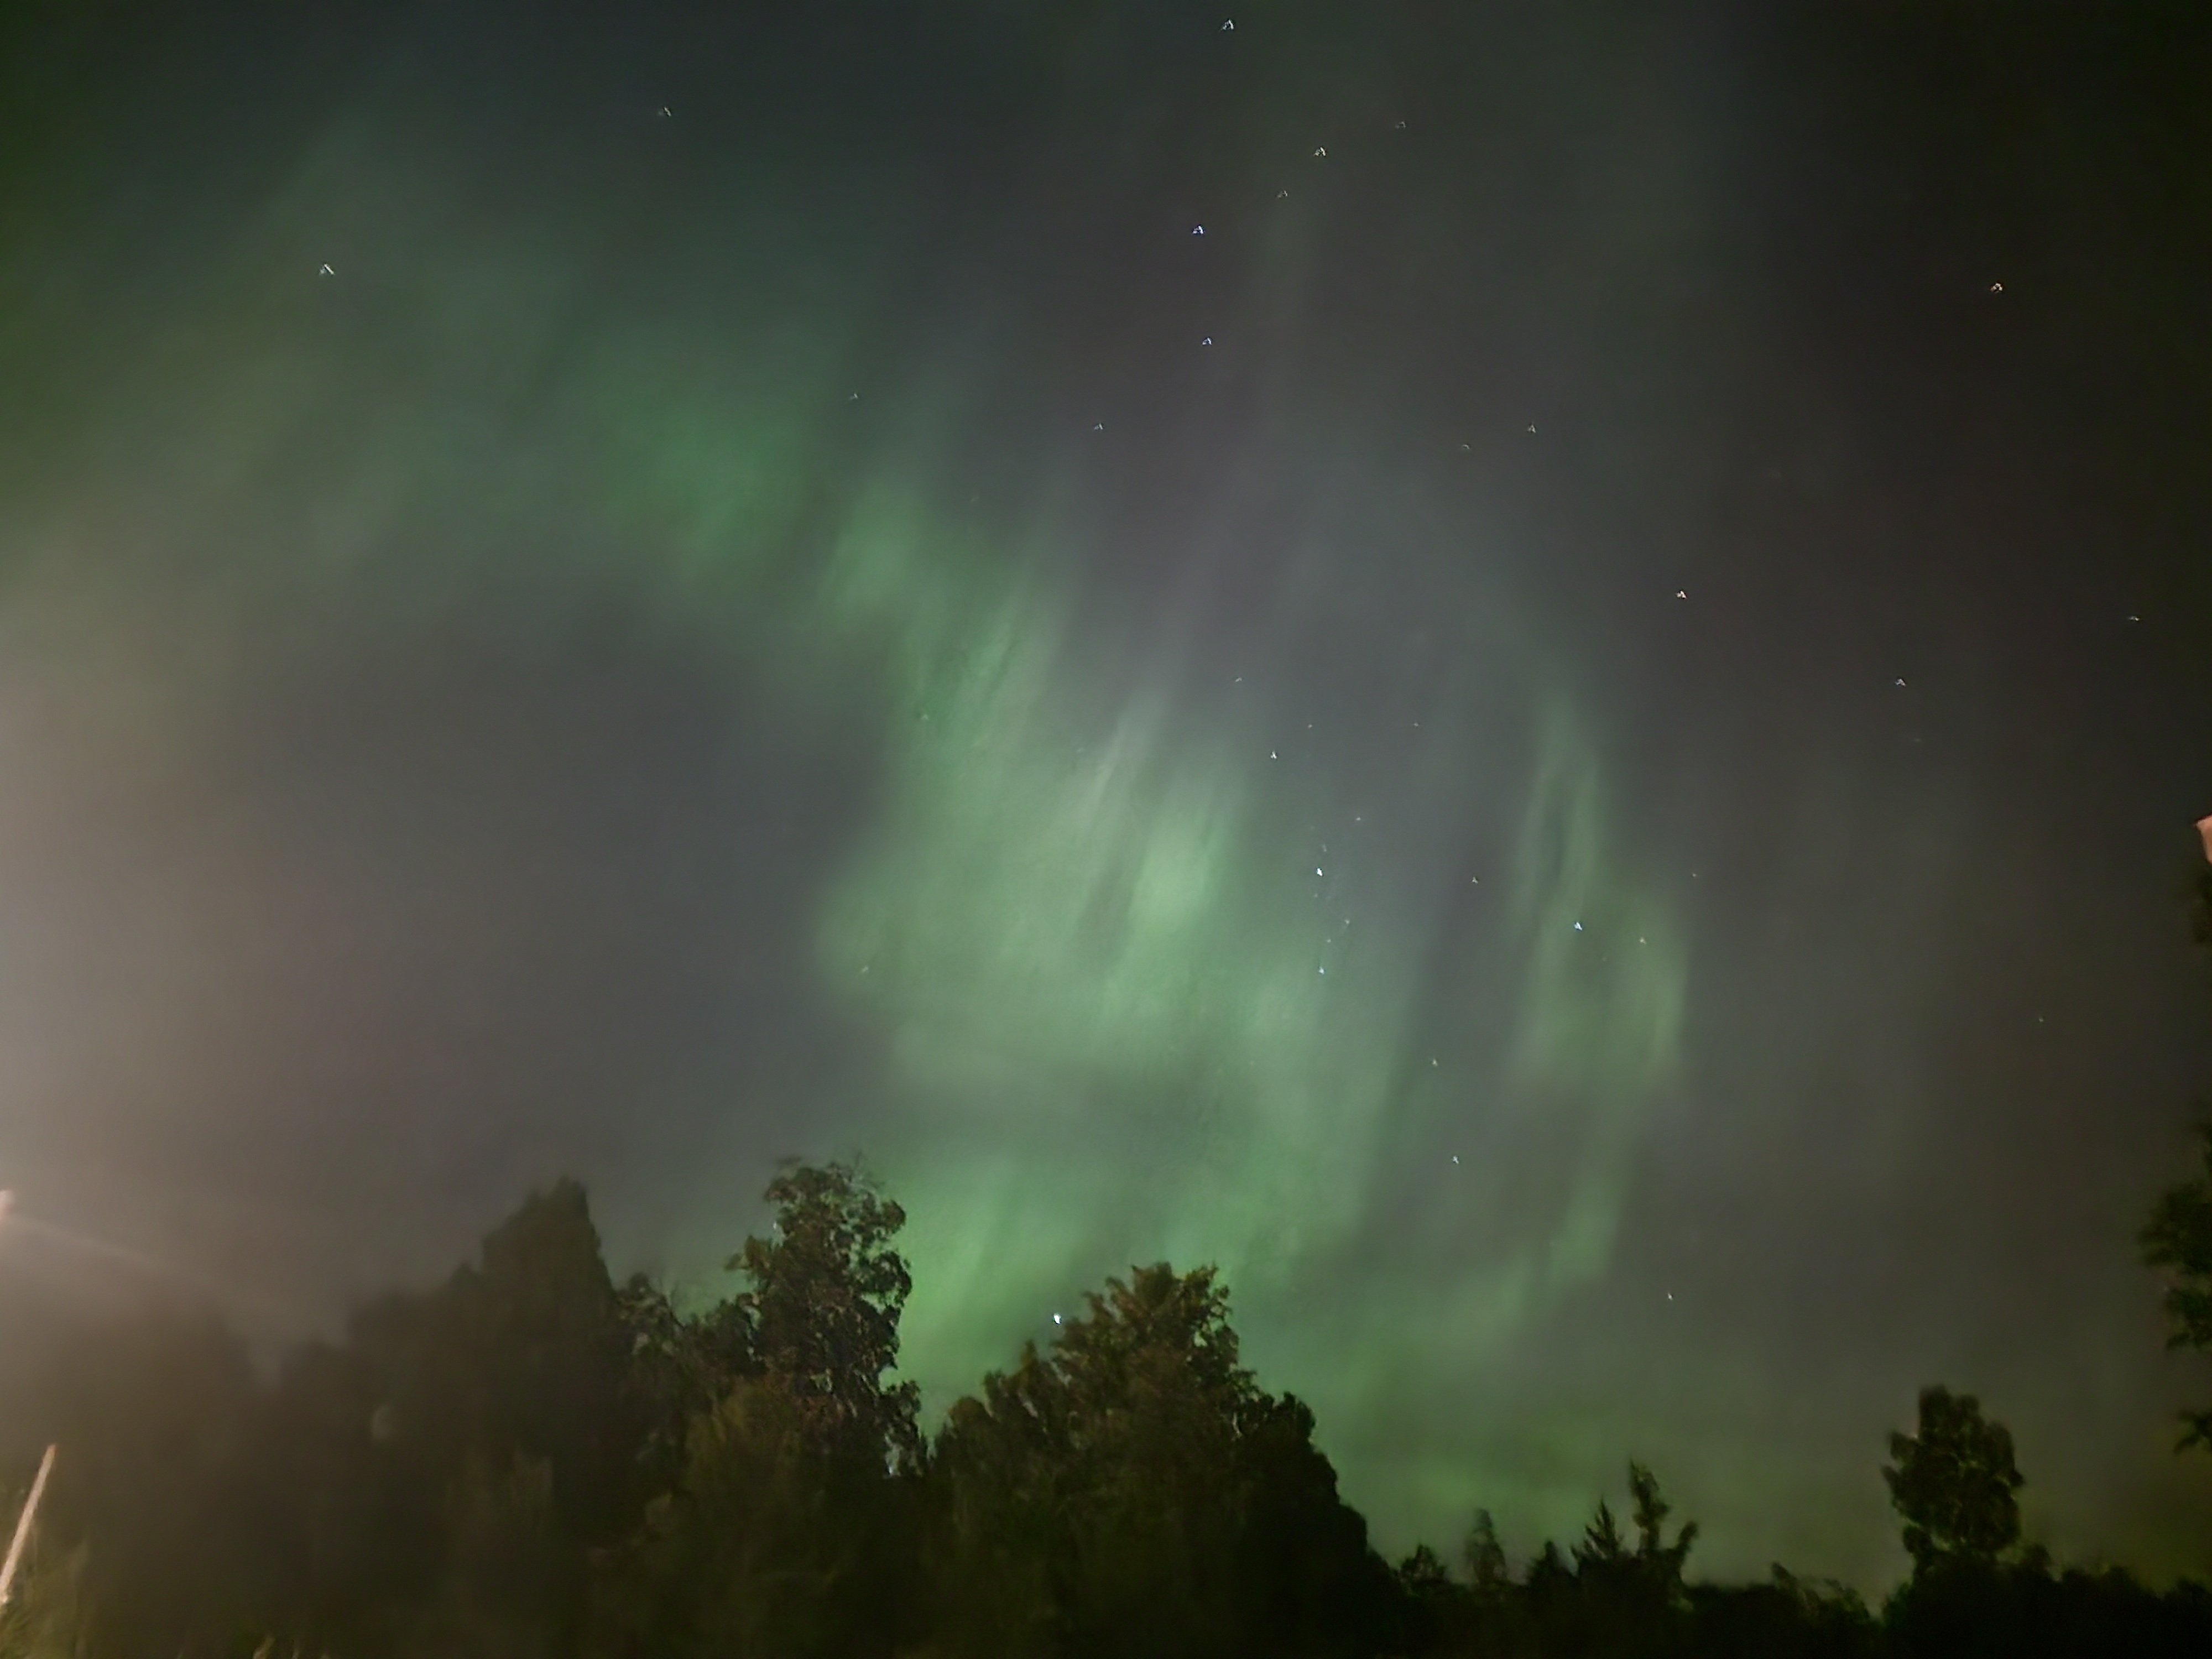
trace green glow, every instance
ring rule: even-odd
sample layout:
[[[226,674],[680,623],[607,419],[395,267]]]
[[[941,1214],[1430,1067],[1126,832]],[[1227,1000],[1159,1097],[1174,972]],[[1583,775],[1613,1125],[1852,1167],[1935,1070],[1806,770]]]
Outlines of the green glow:
[[[913,1218],[906,1360],[939,1407],[1107,1273],[1158,1258],[1224,1269],[1255,1364],[1314,1401],[1358,1503],[1407,1514],[1481,1489],[1491,1471],[1443,1484],[1358,1454],[1358,1429],[1404,1399],[1407,1377],[1469,1376],[1611,1259],[1640,1122],[1672,1070],[1687,978],[1683,933],[1622,852],[1618,814],[1565,656],[1547,652],[1527,615],[1430,617],[1470,667],[1409,734],[1305,736],[1291,684],[1296,639],[1323,629],[1336,548],[1291,550],[1237,662],[1209,660],[1195,639],[1091,605],[1075,573],[1110,562],[1047,469],[1024,507],[969,515],[951,461],[980,447],[991,365],[917,365],[867,381],[854,366],[884,295],[779,290],[696,325],[605,326],[563,340],[562,294],[537,286],[526,315],[501,317],[502,295],[539,254],[457,218],[422,271],[388,266],[454,353],[422,363],[405,393],[358,412],[327,403],[315,353],[252,349],[246,321],[149,393],[175,411],[221,409],[222,447],[177,413],[180,541],[231,560],[225,529],[296,430],[317,430],[337,453],[305,538],[261,536],[270,566],[236,586],[383,593],[378,626],[427,626],[480,588],[518,593],[548,616],[613,584],[724,660],[793,726],[858,729],[877,745],[873,812],[818,904],[810,974],[878,1049],[882,1073],[859,1108],[864,1147]],[[481,550],[465,568],[429,568],[415,527],[458,498],[498,526],[589,526],[591,550],[556,568]],[[1445,1276],[1405,1274],[1362,1242],[1383,1205],[1392,1222],[1443,1238],[1467,1208],[1510,1209],[1479,1247],[1436,1250]],[[533,386],[532,425],[505,440],[473,391],[477,332],[495,342],[502,387]],[[671,1218],[670,1234],[726,1250],[727,1212]],[[1310,479],[1358,468],[1295,433]],[[295,193],[345,200],[321,161]],[[1407,1200],[1407,1169],[1436,1177]]]
[[[824,422],[778,422],[747,397],[686,398],[665,382],[600,405],[641,411],[605,451],[630,461],[608,481],[617,521],[653,532],[704,617],[800,701],[872,696],[882,760],[876,814],[819,904],[815,970],[881,1048],[880,1109],[866,1147],[907,1207],[916,1287],[906,1316],[906,1363],[938,1408],[1106,1273],[1158,1257],[1224,1269],[1253,1353],[1273,1378],[1313,1398],[1326,1425],[1386,1418],[1410,1376],[1473,1377],[1559,1297],[1602,1274],[1611,1257],[1642,1113],[1674,1066],[1687,969],[1680,933],[1620,857],[1596,751],[1571,703],[1526,641],[1468,632],[1463,653],[1491,666],[1430,715],[1409,775],[1377,792],[1355,848],[1328,855],[1346,888],[1311,878],[1321,800],[1352,810],[1348,751],[1313,741],[1263,695],[1242,711],[1217,694],[1222,671],[1120,620],[1086,617],[1060,580],[1082,538],[1061,516],[1038,512],[1024,547],[959,527],[928,480],[940,444],[911,431],[888,441],[795,559],[776,555],[799,520]],[[1355,1255],[1388,1173],[1410,1142],[1443,1178],[1429,1201],[1440,1208],[1511,1200],[1519,1220],[1436,1279],[1402,1283]],[[1355,1492],[1449,1533],[1471,1489],[1511,1490],[1510,1473],[1362,1465],[1357,1444],[1340,1452]],[[1457,915],[1467,847],[1498,846],[1484,906]],[[1490,708],[1501,687],[1529,712],[1524,731],[1500,732]],[[1317,1305],[1304,1287],[1350,1274],[1358,1293]]]

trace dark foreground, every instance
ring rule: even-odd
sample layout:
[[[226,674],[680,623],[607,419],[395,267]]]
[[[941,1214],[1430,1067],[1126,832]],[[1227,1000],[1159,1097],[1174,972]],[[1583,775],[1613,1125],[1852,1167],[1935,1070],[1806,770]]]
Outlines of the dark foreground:
[[[63,1448],[20,1593],[0,1622],[0,1655],[112,1659],[325,1655],[339,1659],[599,1659],[599,1656],[1975,1656],[2212,1654],[2212,1595],[2196,1584],[2156,1594],[2119,1572],[2070,1572],[2020,1547],[2011,1441],[1970,1399],[1929,1391],[1916,1435],[1894,1437],[1888,1476],[1917,1571],[1882,1608],[1783,1571],[1748,1587],[1691,1582],[1694,1525],[1675,1523],[1650,1473],[1632,1465],[1630,1515],[1601,1505],[1582,1539],[1516,1567],[1480,1515],[1451,1565],[1425,1547],[1394,1568],[1374,1553],[1296,1398],[1268,1394],[1241,1364],[1224,1291],[1207,1270],[1139,1269],[1090,1298],[1088,1313],[956,1406],[933,1441],[918,1432],[913,1387],[889,1382],[909,1275],[893,1244],[902,1212],[848,1169],[791,1169],[769,1188],[779,1223],[732,1260],[750,1287],[712,1308],[684,1311],[649,1282],[612,1283],[580,1188],[533,1196],[444,1285],[359,1309],[343,1343],[304,1347],[266,1378],[218,1323],[173,1310],[69,1334],[14,1420],[21,1483],[48,1439]]]

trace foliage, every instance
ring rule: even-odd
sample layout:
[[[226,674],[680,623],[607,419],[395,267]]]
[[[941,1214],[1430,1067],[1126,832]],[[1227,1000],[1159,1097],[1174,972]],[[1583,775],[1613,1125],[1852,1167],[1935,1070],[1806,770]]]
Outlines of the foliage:
[[[610,1653],[646,1651],[666,1655],[830,1651],[838,1601],[854,1565],[841,1545],[827,1485],[813,1477],[805,1413],[799,1401],[772,1382],[747,1378],[693,1423],[681,1486],[657,1501],[625,1559],[608,1574],[599,1645]]]
[[[2020,1524],[2016,1492],[2024,1482],[2015,1466],[2011,1436],[2002,1425],[1984,1419],[1977,1399],[1936,1386],[1922,1389],[1918,1402],[1918,1434],[1892,1433],[1888,1443],[1893,1463],[1882,1472],[1904,1526],[1903,1541],[1918,1574],[1951,1566],[1990,1567],[2018,1540]]]
[[[2160,1194],[2140,1237],[2146,1263],[2168,1276],[2164,1302],[2170,1327],[2169,1346],[2212,1352],[2212,1121],[2201,1126],[2203,1167],[2195,1177]],[[2180,1445],[2212,1447],[2212,1409],[2184,1413],[2186,1431]]]
[[[735,1300],[759,1364],[801,1407],[811,1433],[823,1441],[910,1462],[919,1455],[918,1392],[912,1382],[887,1386],[883,1378],[897,1364],[899,1318],[912,1284],[907,1264],[890,1243],[904,1223],[904,1212],[849,1165],[833,1164],[821,1167],[798,1165],[779,1173],[766,1194],[778,1206],[777,1223],[769,1238],[750,1237],[729,1266],[745,1273],[754,1286]]]
[[[1364,1523],[1338,1499],[1334,1471],[1311,1443],[1312,1415],[1295,1399],[1267,1395],[1242,1365],[1224,1293],[1206,1268],[1180,1275],[1162,1263],[1115,1280],[1063,1329],[1048,1357],[1028,1346],[1013,1372],[986,1377],[982,1396],[954,1406],[939,1443],[935,1477],[948,1522],[936,1561],[944,1619],[957,1651],[1019,1653],[1299,1653],[1345,1651],[1342,1626],[1368,1598],[1388,1598],[1389,1574],[1367,1546]]]
[[[582,1189],[567,1182],[531,1197],[445,1283],[361,1308],[341,1341],[306,1345],[264,1378],[234,1338],[206,1319],[166,1312],[79,1332],[0,1468],[55,1436],[66,1445],[18,1602],[0,1617],[0,1659],[1118,1659],[1133,1653],[1192,1659],[1857,1659],[2212,1651],[2212,1598],[2191,1587],[2158,1595],[2119,1574],[2058,1573],[2037,1553],[2008,1556],[2019,1527],[2010,1438],[1967,1397],[1927,1390],[1916,1437],[1893,1436],[1889,1479],[1919,1569],[1875,1619],[1851,1593],[1790,1577],[1729,1587],[1686,1578],[1697,1525],[1676,1522],[1653,1472],[1632,1462],[1625,1512],[1602,1500],[1571,1549],[1547,1542],[1517,1574],[1488,1512],[1477,1510],[1454,1566],[1425,1547],[1387,1567],[1339,1488],[1304,1404],[1264,1389],[1243,1363],[1226,1291],[1211,1270],[1152,1266],[1107,1283],[1044,1353],[1032,1346],[951,1410],[933,1445],[917,1431],[914,1390],[894,1372],[909,1274],[894,1245],[903,1214],[859,1173],[837,1165],[785,1170],[769,1188],[775,1225],[735,1256],[744,1288],[710,1306],[686,1309],[647,1280],[611,1281]]]
[[[898,1633],[911,1552],[906,1514],[922,1461],[914,1385],[885,1380],[897,1359],[899,1318],[911,1284],[905,1261],[891,1246],[904,1213],[848,1165],[785,1169],[766,1190],[777,1212],[769,1237],[750,1237],[730,1264],[749,1278],[750,1288],[690,1319],[644,1284],[627,1291],[635,1361],[647,1371],[653,1396],[683,1428],[676,1472],[631,1542],[605,1566],[598,1643],[611,1653],[886,1653]]]

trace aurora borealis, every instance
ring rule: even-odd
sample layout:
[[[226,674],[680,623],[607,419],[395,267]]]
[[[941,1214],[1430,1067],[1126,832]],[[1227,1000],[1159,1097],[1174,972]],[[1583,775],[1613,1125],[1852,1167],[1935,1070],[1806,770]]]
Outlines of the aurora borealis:
[[[2131,1229],[2179,1160],[2207,1024],[2179,907],[2208,792],[2205,333],[2191,308],[2208,234],[2203,25],[2158,9],[2018,34],[1990,8],[1760,18],[1757,9],[1283,5],[1233,21],[1180,5],[835,4],[781,9],[243,9],[208,27],[40,4],[6,25],[0,220],[0,1182],[52,1226],[147,1255],[270,1334],[308,1328],[380,1276],[434,1273],[534,1180],[588,1180],[617,1264],[703,1283],[745,1231],[777,1158],[864,1153],[912,1217],[906,1362],[937,1407],[1131,1261],[1218,1262],[1261,1376],[1312,1401],[1325,1446],[1385,1546],[1452,1542],[1480,1503],[1521,1543],[1576,1523],[1632,1454],[1660,1468],[1720,1571],[1789,1561],[1872,1583],[1899,1568],[1876,1466],[1923,1382],[1976,1389],[2019,1436],[2032,1533],[2162,1571],[2203,1564],[2212,1486],[2168,1455],[2172,1407],[2203,1382],[2166,1356]],[[100,1274],[58,1249],[13,1265],[75,1296]]]

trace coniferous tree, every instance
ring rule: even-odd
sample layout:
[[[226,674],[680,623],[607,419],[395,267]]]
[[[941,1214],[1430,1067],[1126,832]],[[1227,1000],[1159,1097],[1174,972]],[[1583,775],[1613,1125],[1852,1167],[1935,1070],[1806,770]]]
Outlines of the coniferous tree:
[[[1487,1600],[1501,1595],[1511,1586],[1511,1567],[1498,1534],[1493,1514],[1486,1508],[1478,1510],[1462,1547],[1462,1560],[1468,1585],[1479,1598]]]

